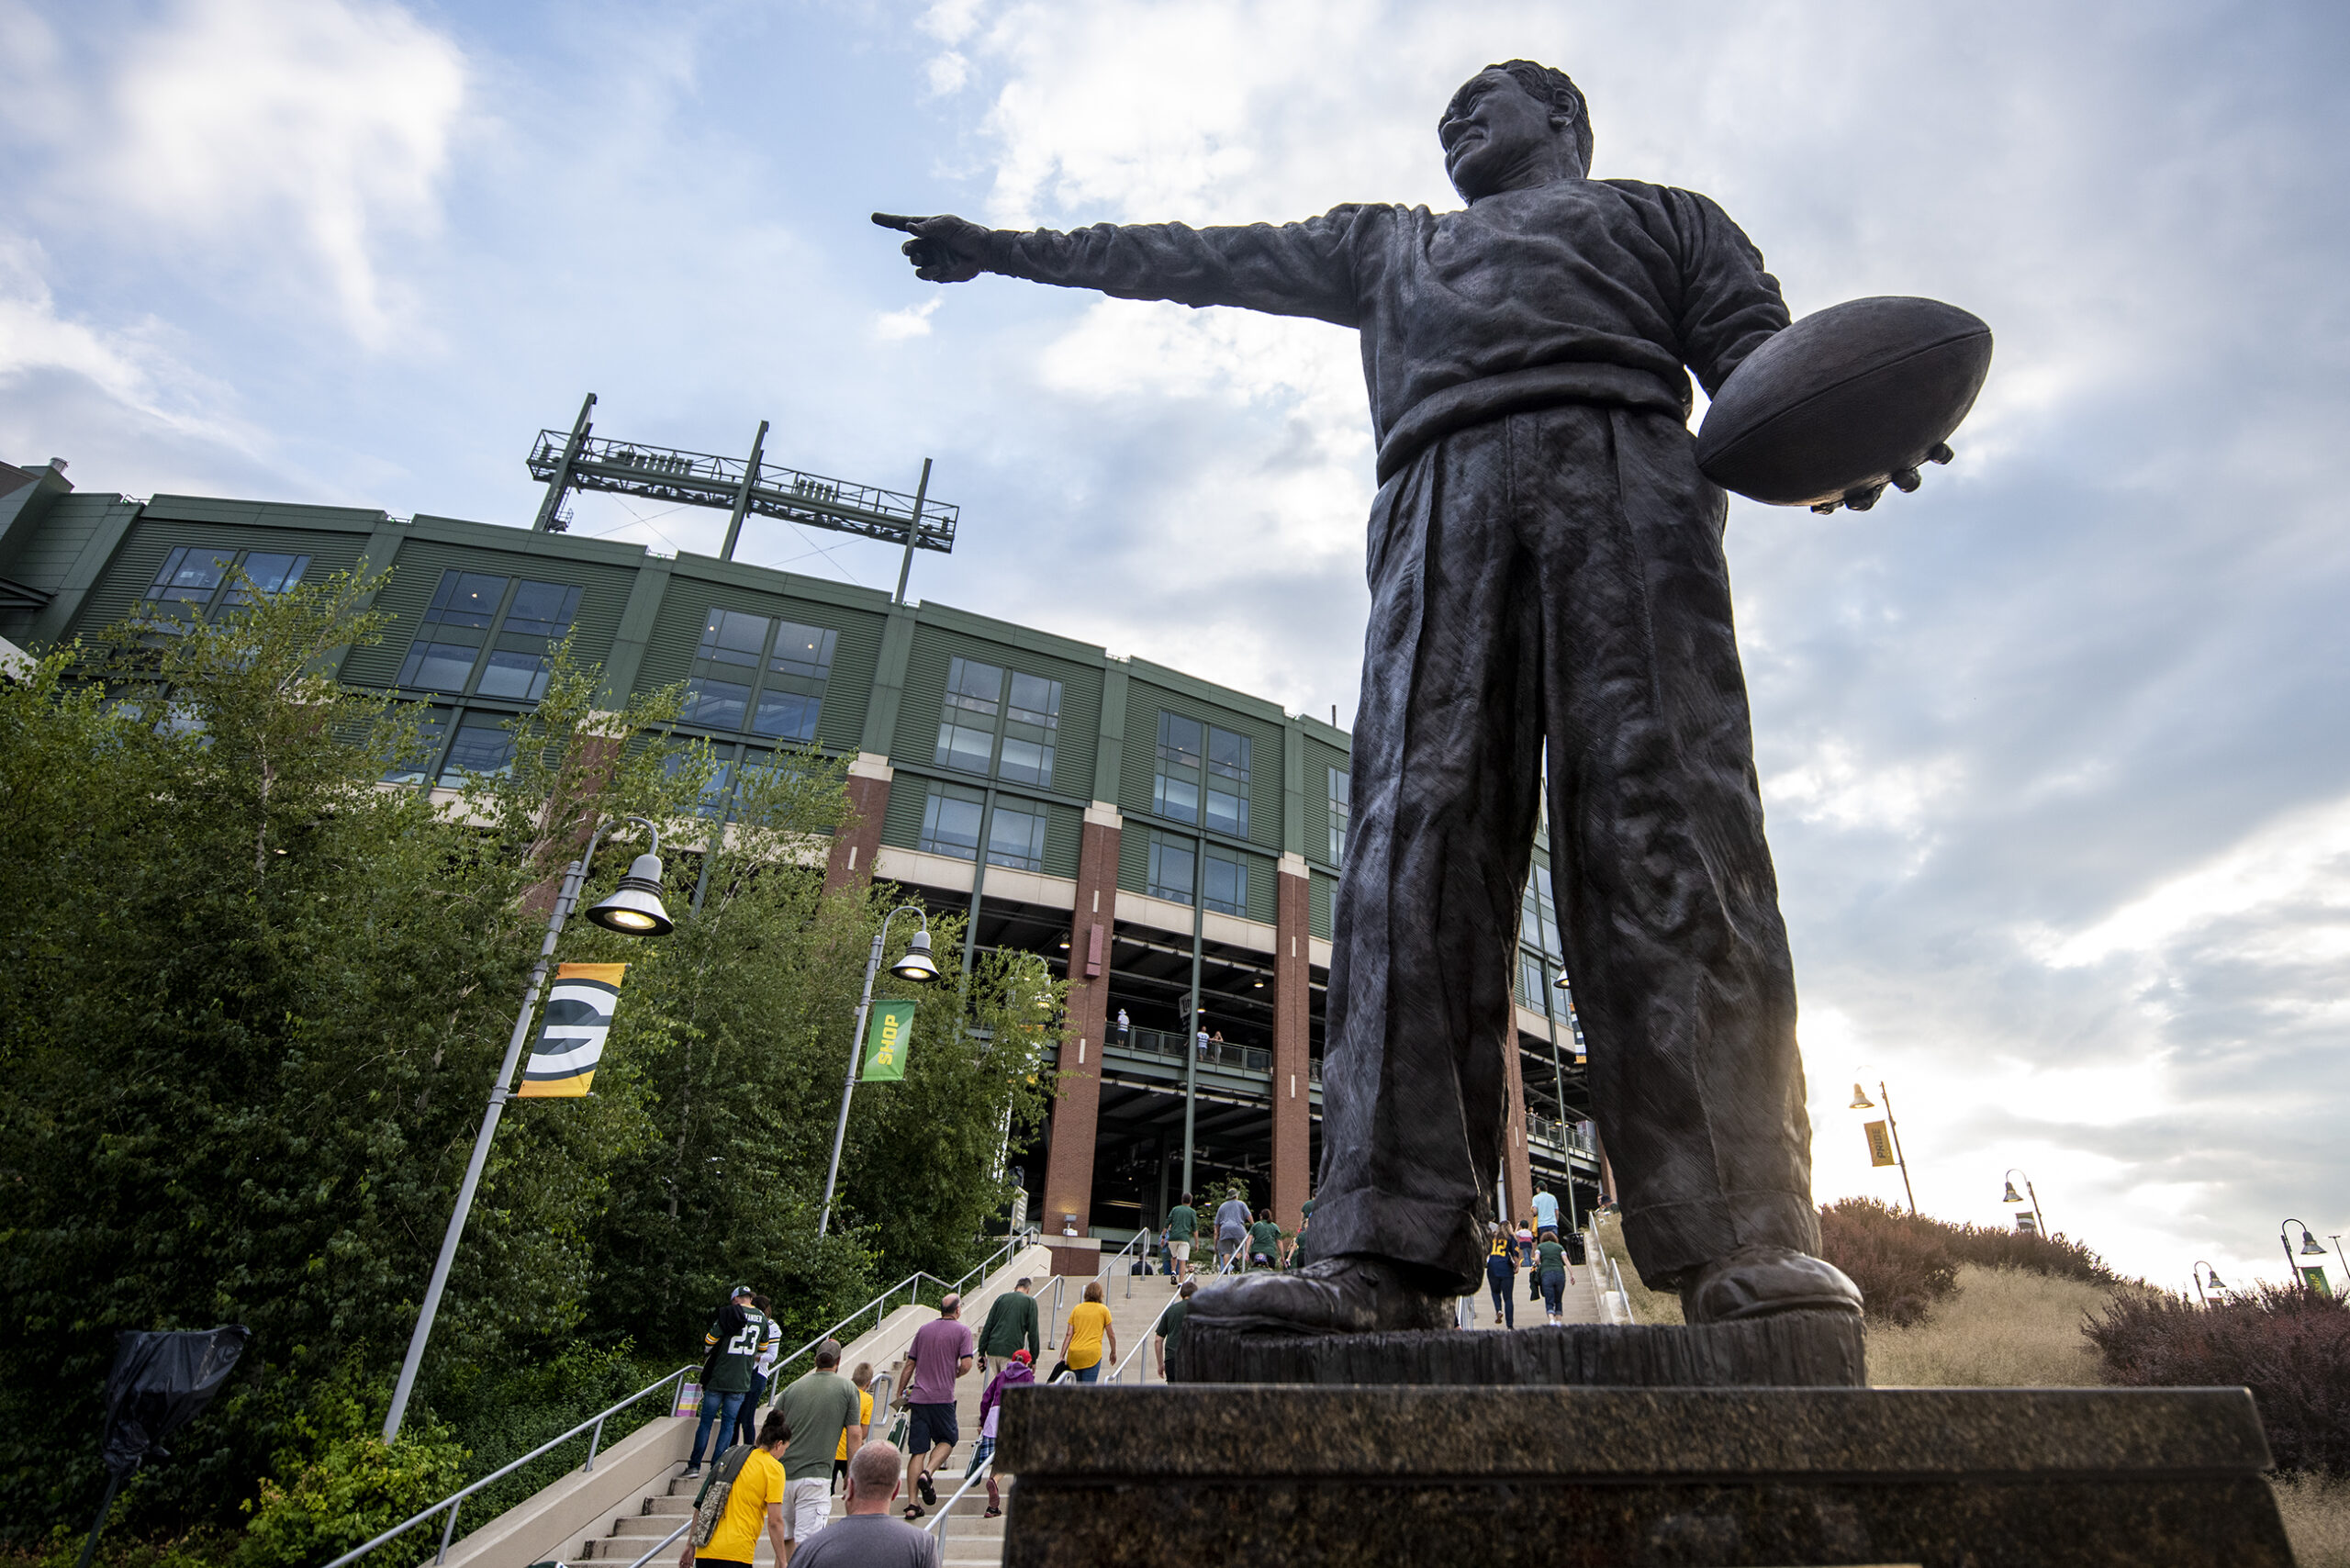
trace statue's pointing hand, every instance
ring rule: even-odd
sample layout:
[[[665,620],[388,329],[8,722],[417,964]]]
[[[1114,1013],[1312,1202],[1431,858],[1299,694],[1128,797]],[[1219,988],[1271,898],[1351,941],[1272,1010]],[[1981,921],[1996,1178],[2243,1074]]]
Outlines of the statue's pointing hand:
[[[979,242],[990,230],[952,215],[916,217],[877,213],[871,214],[874,224],[912,235],[901,247],[921,278],[939,284],[970,281],[982,271]]]

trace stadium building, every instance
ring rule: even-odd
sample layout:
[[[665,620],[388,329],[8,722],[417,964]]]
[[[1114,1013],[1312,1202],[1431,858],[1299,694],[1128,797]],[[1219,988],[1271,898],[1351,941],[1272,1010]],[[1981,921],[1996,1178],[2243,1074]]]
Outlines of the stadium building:
[[[812,742],[845,761],[858,822],[834,839],[828,874],[901,883],[935,909],[970,909],[972,943],[1042,954],[1072,982],[1059,1093],[1036,1147],[1014,1151],[1032,1218],[1048,1231],[1122,1241],[1183,1191],[1245,1175],[1254,1201],[1292,1226],[1317,1167],[1331,905],[1347,845],[1348,735],[1323,721],[1150,662],[963,609],[897,596],[727,559],[747,516],[786,517],[931,550],[952,547],[954,508],[764,465],[597,441],[580,425],[542,436],[532,470],[549,484],[547,503],[528,528],[358,510],[166,495],[146,499],[74,490],[60,460],[36,470],[0,465],[0,637],[30,652],[107,627],[151,599],[187,617],[218,612],[229,597],[221,565],[233,561],[263,589],[365,565],[394,571],[376,605],[394,618],[389,638],[342,657],[342,679],[430,700],[435,756],[398,780],[431,790],[506,760],[505,722],[541,695],[545,647],[568,634],[613,696],[685,683],[684,732],[707,737],[737,771],[778,745]],[[1504,1188],[1514,1216],[1541,1183],[1582,1212],[1600,1195],[1603,1166],[1589,1121],[1581,1037],[1566,996],[1547,875],[1528,889],[1519,943]],[[675,554],[562,532],[564,495],[585,487],[733,507],[724,555]]]

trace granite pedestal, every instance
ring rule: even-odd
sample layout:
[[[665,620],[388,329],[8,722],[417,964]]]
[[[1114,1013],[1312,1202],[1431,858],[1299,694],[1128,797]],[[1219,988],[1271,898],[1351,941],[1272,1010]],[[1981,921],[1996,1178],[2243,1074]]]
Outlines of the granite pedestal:
[[[1145,1564],[1464,1562],[1480,1568],[1912,1563],[1939,1568],[2141,1568],[2146,1564],[2286,1568],[2291,1558],[2264,1471],[2270,1457],[2248,1394],[2241,1389],[2021,1390],[1197,1385],[1152,1387],[1035,1386],[1008,1392],[1001,1422],[998,1464],[1012,1475],[1005,1568],[1113,1568]]]
[[[1692,1327],[1572,1325],[1499,1332],[1438,1331],[1316,1336],[1237,1334],[1191,1316],[1169,1354],[1169,1381],[1180,1383],[1422,1384],[1462,1387],[1536,1384],[1660,1387],[1859,1387],[1866,1385],[1864,1325],[1857,1316],[1793,1313],[1752,1321]]]

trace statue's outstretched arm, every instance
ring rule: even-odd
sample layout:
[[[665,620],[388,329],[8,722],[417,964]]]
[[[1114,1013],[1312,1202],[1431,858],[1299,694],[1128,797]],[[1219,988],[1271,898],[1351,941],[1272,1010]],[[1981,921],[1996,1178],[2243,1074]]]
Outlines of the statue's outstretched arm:
[[[1065,286],[1091,288],[1118,297],[1171,300],[1196,307],[1224,305],[1356,326],[1355,257],[1363,225],[1388,209],[1347,207],[1301,223],[1198,228],[1180,224],[1097,225],[1073,232],[992,230],[950,215],[915,218],[876,213],[873,222],[912,235],[901,248],[923,279],[962,283],[984,271]]]

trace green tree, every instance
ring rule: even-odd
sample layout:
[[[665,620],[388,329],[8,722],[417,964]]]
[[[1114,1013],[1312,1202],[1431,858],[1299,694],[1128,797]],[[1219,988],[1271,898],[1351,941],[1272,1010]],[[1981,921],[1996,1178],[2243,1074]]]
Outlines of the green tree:
[[[603,707],[600,672],[554,650],[544,700],[512,724],[513,760],[453,794],[384,785],[387,766],[418,748],[421,710],[333,679],[335,650],[381,637],[372,579],[341,575],[189,626],[146,614],[0,687],[0,815],[23,892],[0,956],[0,1282],[14,1310],[0,1320],[0,1529],[26,1540],[85,1523],[99,1492],[99,1398],[117,1328],[249,1324],[255,1338],[229,1390],[116,1506],[122,1538],[252,1523],[247,1562],[301,1561],[412,1504],[471,1453],[471,1473],[576,1420],[545,1372],[588,1354],[597,1375],[560,1379],[599,1405],[632,1383],[636,1348],[670,1364],[699,1352],[701,1322],[729,1274],[755,1279],[811,1333],[910,1267],[956,1273],[1004,1200],[1002,1140],[1037,1116],[1061,997],[1037,959],[991,954],[926,997],[909,1079],[859,1092],[832,1238],[812,1234],[856,996],[887,890],[822,890],[823,835],[845,807],[838,766],[809,752],[742,780],[727,831],[700,813],[719,774],[707,746],[674,740],[675,690]],[[634,943],[575,921],[561,957],[632,965],[593,1095],[507,1107],[400,1446],[374,1439],[562,868],[598,823],[632,813],[660,824],[676,935]],[[600,851],[585,899],[600,897],[644,846],[631,828]],[[941,953],[959,952],[959,924],[936,926]]]

